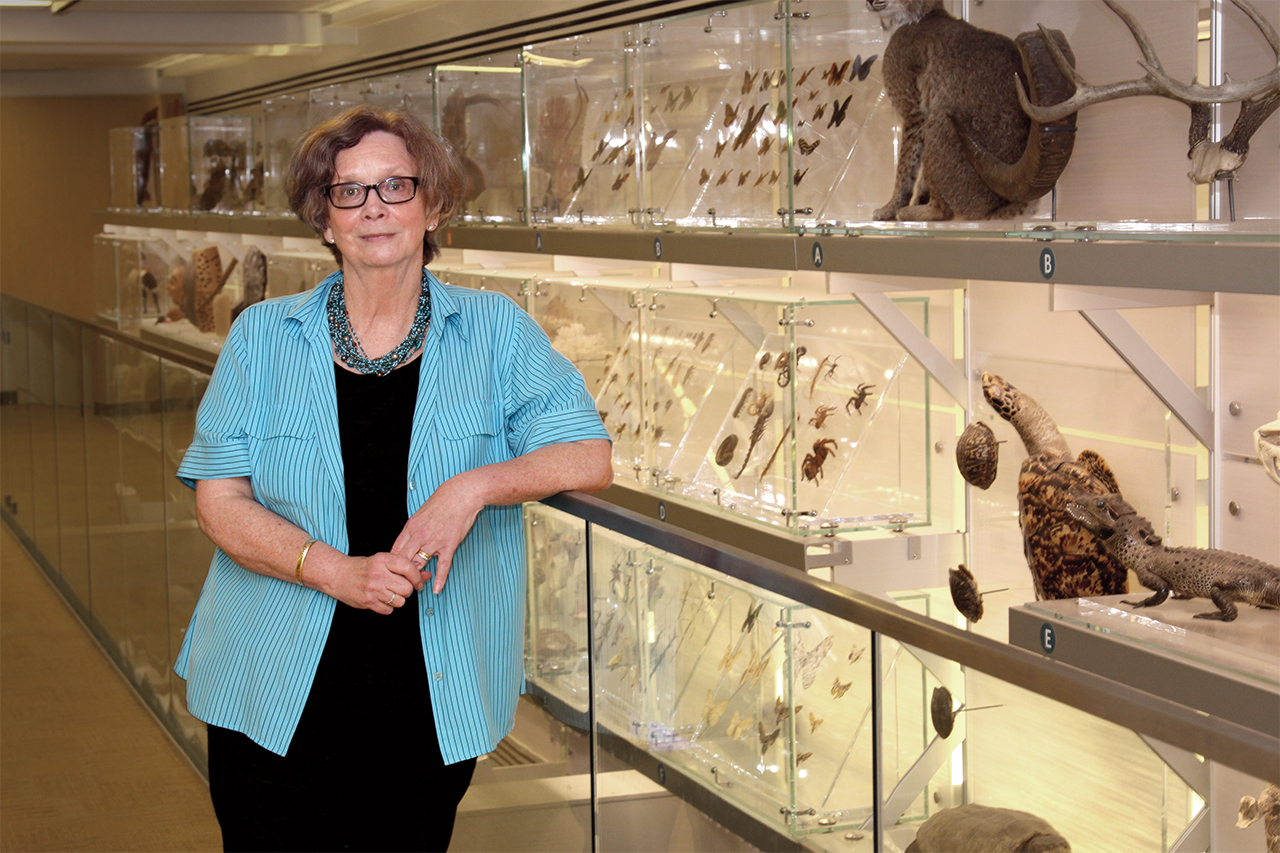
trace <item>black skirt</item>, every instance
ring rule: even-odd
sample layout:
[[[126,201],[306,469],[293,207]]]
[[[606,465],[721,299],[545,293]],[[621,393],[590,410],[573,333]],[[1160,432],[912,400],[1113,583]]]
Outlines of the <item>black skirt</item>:
[[[226,850],[446,850],[458,804],[471,781],[475,759],[445,766],[439,750],[418,621],[418,602],[412,596],[388,617],[338,603],[329,636],[298,728],[284,757],[268,751],[239,732],[209,726],[210,787]],[[353,374],[335,365],[339,422],[344,462],[350,554],[364,556],[389,550],[408,519],[405,502],[409,444],[418,383],[418,359],[384,377]]]

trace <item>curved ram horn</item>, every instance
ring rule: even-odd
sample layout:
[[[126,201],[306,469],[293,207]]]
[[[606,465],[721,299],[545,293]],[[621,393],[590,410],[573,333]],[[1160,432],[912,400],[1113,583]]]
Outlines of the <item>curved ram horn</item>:
[[[1050,124],[1033,120],[1022,156],[1014,163],[1005,163],[977,144],[957,125],[957,134],[970,163],[993,192],[1012,202],[1028,202],[1040,198],[1053,188],[1069,160],[1074,144],[1076,124],[1074,113]],[[1063,33],[1041,27],[1040,31],[1020,34],[1015,41],[1023,60],[1023,74],[1029,82],[1032,101],[1039,104],[1054,103],[1070,98],[1075,90],[1074,57]],[[1069,73],[1060,70],[1065,65]]]

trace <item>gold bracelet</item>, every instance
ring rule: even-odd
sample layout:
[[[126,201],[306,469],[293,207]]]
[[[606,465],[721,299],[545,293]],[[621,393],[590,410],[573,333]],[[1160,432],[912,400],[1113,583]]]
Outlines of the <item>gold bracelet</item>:
[[[303,546],[297,559],[295,574],[297,584],[303,585],[303,565],[308,553],[310,549],[317,541],[316,539],[309,539]]]

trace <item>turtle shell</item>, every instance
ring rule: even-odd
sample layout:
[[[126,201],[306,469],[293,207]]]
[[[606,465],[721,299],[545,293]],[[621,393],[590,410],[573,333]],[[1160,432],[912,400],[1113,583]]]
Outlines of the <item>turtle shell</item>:
[[[1109,468],[1099,454],[1083,450],[1078,460],[1072,461],[1052,452],[1030,455],[1021,466],[1018,490],[1020,528],[1023,534],[1025,554],[1032,574],[1037,600],[1051,600],[1128,593],[1128,572],[1107,550],[1104,543],[1071,516],[1067,509],[1070,488],[1075,485],[1093,494],[1104,495],[1120,491]]]
[[[967,482],[985,491],[994,481],[997,473],[998,453],[998,443],[992,430],[984,421],[973,421],[963,432],[956,445],[956,460],[960,472]]]

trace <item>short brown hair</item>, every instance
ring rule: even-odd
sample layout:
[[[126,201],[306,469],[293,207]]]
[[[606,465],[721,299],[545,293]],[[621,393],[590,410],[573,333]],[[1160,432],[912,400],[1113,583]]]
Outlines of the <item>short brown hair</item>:
[[[465,183],[463,170],[451,147],[432,131],[422,120],[407,112],[383,109],[368,105],[358,105],[317,125],[299,140],[293,152],[286,181],[286,187],[291,208],[302,221],[321,235],[329,225],[329,204],[323,190],[333,182],[338,151],[354,147],[368,134],[381,131],[399,137],[418,166],[419,189],[428,217],[437,217],[437,228],[446,222],[461,198]],[[432,231],[426,231],[423,245],[423,264],[432,260],[440,253]],[[325,243],[341,266],[343,256],[334,244]]]

